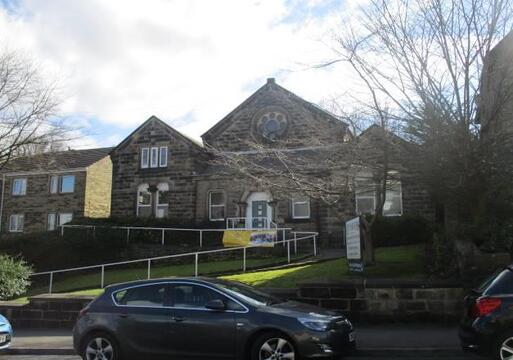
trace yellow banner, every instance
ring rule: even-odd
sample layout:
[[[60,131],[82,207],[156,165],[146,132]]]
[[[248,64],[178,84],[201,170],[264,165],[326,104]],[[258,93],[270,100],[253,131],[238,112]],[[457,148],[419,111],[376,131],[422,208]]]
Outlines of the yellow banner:
[[[223,243],[224,247],[229,247],[254,246],[273,246],[277,239],[277,230],[228,230],[224,231],[223,238]]]

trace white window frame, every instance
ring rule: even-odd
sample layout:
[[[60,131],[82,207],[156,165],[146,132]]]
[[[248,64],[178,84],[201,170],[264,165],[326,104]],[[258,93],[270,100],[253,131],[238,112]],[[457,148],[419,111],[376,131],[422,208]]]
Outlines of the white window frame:
[[[358,205],[360,199],[368,199],[372,200],[373,204],[372,206],[372,210],[370,214],[374,214],[376,209],[376,191],[373,191],[374,195],[369,195],[365,194],[365,195],[360,194],[356,194],[355,199],[356,212],[357,214],[361,214],[361,212]]]
[[[64,175],[60,176],[59,189],[59,193],[64,194],[74,193],[75,192],[76,176],[73,174],[67,174],[69,175]],[[70,191],[63,191],[63,179],[67,177],[73,178],[73,189]]]
[[[297,199],[292,198],[292,218],[295,219],[310,219],[311,215],[310,200],[308,197],[303,197],[305,198]],[[296,216],[295,211],[295,204],[302,205],[306,204],[308,209],[308,215],[304,216]]]
[[[11,192],[13,196],[22,196],[26,195],[27,185],[27,178],[14,178],[12,182],[12,190]],[[19,193],[15,193],[16,185],[15,187],[16,182],[21,182],[22,184],[20,191],[22,191]]]
[[[159,167],[167,167],[168,163],[168,146],[161,146],[159,149]],[[165,154],[165,156],[162,155]]]
[[[157,168],[159,165],[159,148],[157,147],[151,147],[150,150],[150,168]]]
[[[59,176],[57,175],[52,175],[50,176],[49,187],[49,192],[52,194],[57,194],[59,191]]]
[[[139,214],[139,208],[144,208],[151,207],[152,205],[153,195],[149,190],[149,184],[145,183],[142,183],[144,184],[140,184],[137,188],[136,197],[136,215],[138,218]],[[145,192],[149,193],[150,197],[150,201],[149,204],[140,204],[139,199],[140,194],[143,190],[143,188]]]
[[[222,190],[212,190],[208,192],[208,203],[209,221],[225,221],[226,217],[226,193]],[[221,193],[223,196],[223,203],[221,204],[212,204],[212,202],[211,198],[213,193]],[[218,208],[224,208],[224,212],[223,210],[224,216],[221,218],[213,218],[212,215],[212,209],[213,207]]]
[[[373,202],[372,210],[371,214],[374,214],[376,210],[377,199],[378,195],[378,184],[373,183],[368,185],[368,186],[373,188],[373,190],[361,191],[366,194],[358,194],[358,186],[355,186],[355,199],[356,213],[359,214],[361,213],[358,205],[358,199],[371,199]],[[403,215],[403,202],[402,183],[399,179],[395,180],[389,179],[388,182],[385,197],[385,203],[388,198],[389,188],[387,188],[391,185],[399,185],[399,190],[400,212],[396,213],[385,214],[385,210],[383,208],[383,216],[390,217]],[[394,176],[398,174],[397,172],[391,171],[389,176]],[[372,191],[372,195],[368,194]]]
[[[60,226],[72,221],[73,219],[73,213],[71,212],[61,212],[63,213],[58,213],[57,218],[57,225]],[[63,224],[62,221],[62,217],[68,215],[70,216],[70,220],[67,222]]]
[[[401,181],[397,181],[394,185],[398,185],[399,189],[399,197],[400,207],[400,211],[399,213],[395,213],[385,214],[385,210],[383,208],[383,216],[391,217],[398,216],[402,216],[403,214],[403,202],[402,183]],[[384,201],[386,202],[389,197],[388,198],[388,193]],[[389,192],[388,188],[388,184],[387,187],[387,193]]]
[[[150,149],[147,147],[143,147],[142,149],[141,147],[141,152],[140,165],[142,169],[145,169],[149,167],[150,159]]]
[[[169,184],[167,183],[159,183],[157,186],[157,190],[155,194],[156,198],[155,205],[155,217],[158,218],[165,218],[158,215],[159,211],[159,209],[163,208],[167,208],[169,211],[169,203],[160,203],[160,193],[163,192],[169,192]]]
[[[58,218],[57,213],[53,212],[54,213],[48,213],[47,220],[47,229],[48,231],[52,231],[56,229],[57,227],[57,220]]]
[[[14,233],[16,233],[23,232],[24,228],[24,214],[11,214],[9,218],[9,232]],[[20,223],[21,223],[21,227],[20,228]],[[13,226],[14,223],[14,228]],[[21,222],[20,221],[21,218]]]

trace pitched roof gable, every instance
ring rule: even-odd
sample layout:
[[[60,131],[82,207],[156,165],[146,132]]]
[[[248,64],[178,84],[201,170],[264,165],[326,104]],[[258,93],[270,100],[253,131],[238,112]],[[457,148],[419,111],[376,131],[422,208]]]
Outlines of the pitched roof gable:
[[[109,148],[101,148],[78,150],[71,150],[55,152],[50,152],[28,156],[18,157],[13,159],[3,168],[2,172],[5,173],[34,171],[56,171],[72,169],[78,169],[85,168],[108,156],[112,148],[108,147]]]
[[[265,91],[273,89],[278,90],[294,101],[298,102],[313,112],[319,114],[328,120],[336,123],[347,128],[349,126],[340,119],[340,118],[315,104],[308,101],[302,98],[285,88],[277,84],[273,78],[269,78],[265,84],[257,90],[233,110],[201,136],[204,142],[208,142],[210,138],[214,137],[229,127],[233,122],[235,120],[233,115],[235,114],[249,104],[256,98]]]
[[[199,143],[185,135],[181,133],[177,130],[172,127],[168,124],[157,117],[152,115],[144,122],[133,131],[122,141],[115,147],[111,151],[111,153],[122,147],[124,145],[137,133],[142,130],[145,126],[152,122],[156,122],[168,130],[179,138],[199,149],[204,150],[202,144]]]

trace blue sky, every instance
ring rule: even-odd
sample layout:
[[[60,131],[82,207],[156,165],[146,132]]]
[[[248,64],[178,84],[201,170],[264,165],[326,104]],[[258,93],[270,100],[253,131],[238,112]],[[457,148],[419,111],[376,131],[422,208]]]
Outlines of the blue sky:
[[[277,82],[310,101],[319,102],[345,92],[350,86],[348,69],[342,66],[323,70],[303,70],[306,64],[312,64],[334,56],[323,43],[334,29],[343,25],[365,0],[150,0],[146,1],[128,0],[0,0],[0,46],[25,53],[37,62],[47,78],[58,83],[62,102],[61,113],[80,129],[82,137],[73,143],[74,147],[113,146],[151,115],[156,115],[185,134],[196,139],[264,83],[267,77],[275,77]]]

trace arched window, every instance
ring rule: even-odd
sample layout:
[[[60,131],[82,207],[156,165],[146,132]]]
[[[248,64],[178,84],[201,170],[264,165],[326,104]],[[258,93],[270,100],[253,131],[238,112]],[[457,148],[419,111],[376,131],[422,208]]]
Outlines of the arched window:
[[[160,183],[157,185],[156,200],[156,205],[155,203],[156,209],[155,216],[158,218],[164,218],[168,217],[169,199],[169,187],[168,183]]]
[[[152,203],[152,195],[149,189],[149,184],[145,183],[138,186],[137,195],[137,202],[136,215],[139,217],[149,217],[152,213],[151,209]]]

